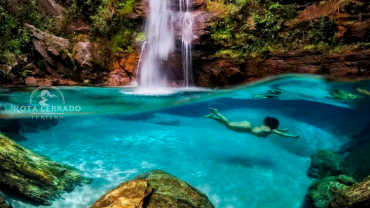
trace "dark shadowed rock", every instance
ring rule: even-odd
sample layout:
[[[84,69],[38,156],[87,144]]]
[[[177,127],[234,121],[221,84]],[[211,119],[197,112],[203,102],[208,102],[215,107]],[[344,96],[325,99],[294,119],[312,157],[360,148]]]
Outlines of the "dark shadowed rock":
[[[54,0],[42,0],[41,3],[42,8],[45,13],[49,15],[56,16],[62,16],[63,14],[63,9],[65,9]]]
[[[330,176],[346,175],[350,175],[350,173],[347,165],[342,157],[337,153],[330,151],[325,151],[327,150],[323,151],[320,151],[311,157],[312,161],[311,160],[311,165],[308,171],[308,176],[314,178],[322,178]]]
[[[366,208],[370,207],[370,176],[363,181],[364,182],[358,183],[346,189],[342,192],[334,197],[330,202],[327,207],[328,208]]]
[[[341,148],[341,153],[346,153],[345,161],[349,166],[352,175],[356,180],[361,181],[365,178],[370,175],[370,135],[365,135],[352,141]],[[366,126],[367,129],[370,126]]]
[[[118,187],[109,192],[96,202],[91,208],[106,208],[110,207],[121,208],[167,208],[171,207],[192,208],[212,208],[214,207],[208,199],[207,196],[185,182],[160,170],[157,170],[146,173],[140,174],[133,180],[123,183]]]
[[[21,146],[3,135],[0,135],[0,180],[1,188],[13,192],[22,199],[26,199],[36,204],[51,205],[53,200],[58,199],[63,191],[72,191],[76,186],[90,183],[91,179],[86,179],[81,172],[74,168],[67,165],[60,164],[47,158],[37,154]]]
[[[310,204],[317,208],[325,208],[327,205],[331,200],[335,196],[341,193],[347,188],[352,185],[356,183],[356,181],[351,177],[343,175],[339,175],[341,176],[333,176],[324,178],[316,181],[311,184],[309,190],[307,194],[307,199]]]
[[[3,194],[0,190],[0,208],[12,208],[11,204],[7,201],[5,194]]]

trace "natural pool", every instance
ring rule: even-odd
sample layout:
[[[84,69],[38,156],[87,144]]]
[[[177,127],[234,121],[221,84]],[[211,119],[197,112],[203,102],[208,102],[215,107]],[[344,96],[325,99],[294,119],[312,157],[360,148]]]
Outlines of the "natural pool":
[[[63,194],[62,198],[55,201],[51,207],[85,208],[90,206],[105,193],[125,181],[134,178],[137,174],[155,169],[161,169],[187,182],[207,195],[216,208],[276,208],[287,207],[298,208],[306,206],[306,193],[312,181],[306,174],[311,162],[310,156],[323,149],[338,150],[354,136],[360,133],[369,121],[370,111],[370,96],[365,93],[370,87],[369,81],[351,83],[329,82],[319,77],[309,76],[285,76],[263,81],[249,86],[226,90],[182,89],[166,89],[156,92],[134,88],[93,88],[83,87],[61,88],[67,103],[79,104],[83,110],[77,115],[68,115],[54,127],[40,132],[24,134],[29,140],[19,143],[29,149],[57,161],[80,169],[89,177],[94,179],[92,184],[76,188],[73,192]],[[254,125],[260,125],[266,116],[279,118],[281,128],[289,128],[289,132],[302,136],[299,140],[272,135],[265,138],[259,138],[249,134],[231,131],[213,120],[202,117],[209,113],[208,106],[217,108],[232,121],[248,120]],[[33,89],[1,89],[1,103],[27,103]],[[17,201],[11,201],[14,207],[19,208],[34,206]],[[2,112],[4,117],[20,116],[11,112]]]

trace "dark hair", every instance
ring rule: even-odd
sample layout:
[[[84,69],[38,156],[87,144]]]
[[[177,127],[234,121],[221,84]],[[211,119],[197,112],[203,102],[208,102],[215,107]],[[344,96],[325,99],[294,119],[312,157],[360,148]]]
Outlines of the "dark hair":
[[[279,125],[279,120],[275,118],[271,117],[266,117],[263,122],[264,124],[265,125],[271,128],[272,129],[277,129]]]

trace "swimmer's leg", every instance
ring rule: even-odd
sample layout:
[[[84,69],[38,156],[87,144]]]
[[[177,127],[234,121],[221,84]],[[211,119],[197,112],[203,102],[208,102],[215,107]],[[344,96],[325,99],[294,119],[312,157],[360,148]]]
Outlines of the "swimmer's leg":
[[[218,117],[219,121],[218,119],[217,121],[225,125],[228,129],[239,132],[249,132],[251,131],[251,127],[250,123],[245,121],[241,122],[229,122],[229,121],[225,116],[220,113],[219,113],[217,109],[214,109],[210,108],[210,109],[213,113],[213,115],[207,115],[214,117],[214,116]]]

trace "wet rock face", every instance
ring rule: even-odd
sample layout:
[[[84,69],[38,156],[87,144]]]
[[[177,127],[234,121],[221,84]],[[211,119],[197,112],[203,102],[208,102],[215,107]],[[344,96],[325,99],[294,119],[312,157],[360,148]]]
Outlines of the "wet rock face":
[[[309,190],[307,194],[307,199],[310,204],[317,208],[326,208],[326,207],[331,200],[332,199],[337,195],[341,193],[347,188],[356,183],[356,181],[351,177],[343,175],[339,175],[341,176],[333,176],[324,178],[316,181],[312,184],[310,186]]]
[[[344,190],[344,191],[333,198],[328,205],[327,208],[365,208],[370,207],[370,177],[368,177],[362,182],[354,185]]]
[[[361,181],[365,178],[370,175],[370,150],[369,152],[370,146],[370,135],[366,135],[364,136],[352,141],[344,146],[343,146],[341,151],[342,153],[346,153],[345,162],[348,164],[351,171],[352,175],[356,180]],[[368,126],[365,128],[369,128],[369,124]]]
[[[0,180],[1,188],[13,192],[22,199],[26,199],[37,205],[51,205],[53,200],[58,199],[63,191],[72,191],[77,186],[87,184],[91,182],[91,180],[84,177],[82,173],[72,167],[55,162],[47,158],[37,154],[19,145],[5,136],[0,134]]]
[[[11,204],[7,201],[6,197],[0,190],[0,208],[12,208]]]
[[[160,170],[156,170],[146,173],[140,174],[133,180],[123,183],[118,187],[109,192],[96,202],[91,208],[106,208],[110,207],[121,208],[126,208],[130,207],[135,208],[167,208],[171,207],[192,208],[212,208],[214,207],[208,199],[207,196],[185,182]]]
[[[312,161],[311,160],[311,165],[308,171],[308,176],[314,178],[322,178],[330,176],[346,175],[350,175],[348,167],[343,158],[337,153],[330,151],[321,151],[311,157]]]

